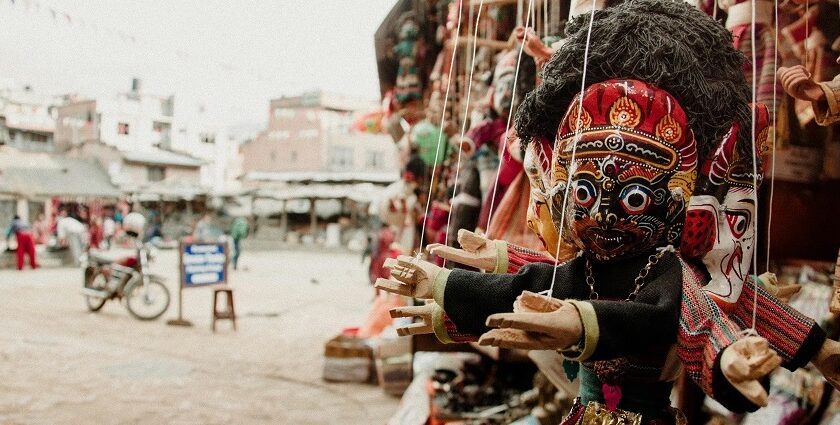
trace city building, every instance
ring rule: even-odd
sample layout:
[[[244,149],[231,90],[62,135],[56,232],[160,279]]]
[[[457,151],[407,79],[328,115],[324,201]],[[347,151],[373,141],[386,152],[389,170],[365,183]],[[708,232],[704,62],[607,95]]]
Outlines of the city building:
[[[243,168],[246,178],[250,175],[268,176],[272,173],[305,172],[336,172],[349,171],[392,175],[397,172],[397,158],[394,143],[384,135],[351,130],[356,115],[376,109],[378,105],[320,92],[314,92],[292,97],[282,97],[270,101],[268,127],[257,138],[241,147],[243,155]]]
[[[355,217],[376,199],[382,187],[397,180],[399,176],[397,150],[389,135],[359,131],[353,128],[354,120],[363,114],[379,108],[377,104],[319,92],[313,92],[297,96],[276,98],[270,101],[268,125],[255,139],[241,145],[243,187],[253,192],[252,213],[256,216],[280,215],[281,237],[288,230],[288,213],[309,214],[309,234],[316,234],[319,217],[325,218],[344,215]]]
[[[173,198],[190,199],[207,191],[211,184],[202,184],[201,175],[205,161],[188,153],[185,138],[185,132],[177,131],[173,96],[158,96],[142,93],[139,79],[133,79],[131,91],[109,98],[91,99],[69,98],[66,103],[57,108],[55,139],[57,149],[75,157],[96,159],[107,171],[111,179],[122,191],[138,200]]]
[[[60,97],[37,93],[28,86],[19,86],[10,80],[0,84],[0,144],[13,147],[21,151],[42,152],[55,152],[54,134],[55,128],[56,108],[62,101]]]

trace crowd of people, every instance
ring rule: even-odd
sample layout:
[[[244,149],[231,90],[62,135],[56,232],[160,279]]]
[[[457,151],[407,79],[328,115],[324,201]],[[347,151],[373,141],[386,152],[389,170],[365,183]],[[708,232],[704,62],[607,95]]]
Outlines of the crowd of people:
[[[22,271],[28,258],[31,269],[39,268],[36,245],[41,245],[52,251],[69,250],[73,266],[78,267],[83,260],[83,255],[90,250],[108,250],[118,245],[125,239],[122,227],[125,212],[119,208],[105,209],[99,214],[90,214],[87,208],[62,206],[58,210],[57,215],[50,219],[44,214],[38,214],[32,223],[16,213],[6,230],[6,251],[16,251],[16,268]],[[195,241],[218,241],[222,235],[227,234],[231,242],[231,263],[233,268],[237,269],[242,250],[242,241],[249,235],[249,226],[247,220],[241,217],[235,218],[227,232],[215,223],[209,213],[205,213],[196,220],[187,239]],[[153,242],[164,239],[162,220],[159,214],[151,210],[146,212],[148,225],[142,238],[143,242]]]

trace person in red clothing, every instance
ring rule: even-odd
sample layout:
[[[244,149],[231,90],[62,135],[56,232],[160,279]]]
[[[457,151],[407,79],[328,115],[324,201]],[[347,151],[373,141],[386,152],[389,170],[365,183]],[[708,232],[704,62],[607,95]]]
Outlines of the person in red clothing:
[[[12,222],[7,231],[6,236],[7,243],[13,233],[16,237],[17,243],[16,257],[18,270],[22,270],[24,265],[25,256],[28,255],[31,268],[34,269],[38,267],[37,265],[35,249],[35,242],[32,234],[29,229],[29,225],[17,215],[15,215]]]
[[[100,216],[95,216],[90,220],[89,233],[89,249],[92,248],[99,249],[104,237],[103,232],[102,220]]]

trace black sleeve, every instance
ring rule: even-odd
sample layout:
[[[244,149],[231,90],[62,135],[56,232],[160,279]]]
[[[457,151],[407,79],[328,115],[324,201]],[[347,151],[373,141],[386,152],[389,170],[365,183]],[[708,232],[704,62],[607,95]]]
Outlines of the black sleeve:
[[[497,313],[512,312],[514,300],[524,291],[539,292],[550,289],[554,265],[535,263],[524,266],[515,274],[489,274],[455,269],[449,274],[444,293],[444,304],[443,309],[461,333],[479,335],[490,329],[485,326],[487,317]],[[568,269],[568,263],[558,267],[558,281],[555,285],[554,297],[558,297],[558,291],[556,287],[564,282],[568,283]]]
[[[595,300],[591,301],[597,317],[599,332],[598,344],[590,360],[601,360],[617,358],[649,351],[652,346],[670,345],[676,342],[682,298],[682,268],[675,256],[664,256],[660,264],[663,272],[654,278],[641,289],[636,300],[632,302]]]

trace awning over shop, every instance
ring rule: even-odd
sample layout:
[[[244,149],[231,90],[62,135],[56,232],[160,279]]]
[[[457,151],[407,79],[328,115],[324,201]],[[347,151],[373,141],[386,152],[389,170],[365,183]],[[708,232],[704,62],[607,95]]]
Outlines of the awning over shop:
[[[21,152],[10,148],[1,148],[0,153],[0,193],[11,194],[28,198],[60,196],[64,197],[107,198],[117,198],[122,194],[111,182],[106,172],[93,160],[79,159],[44,153]]]
[[[383,187],[368,183],[360,183],[358,184],[322,184],[296,185],[279,188],[267,188],[255,190],[252,193],[255,198],[266,198],[278,200],[314,199],[318,200],[329,199],[348,199],[360,203],[369,203],[376,199],[379,194],[383,191]]]
[[[132,193],[133,200],[141,202],[168,201],[176,201],[183,200],[190,201],[200,196],[204,196],[208,194],[207,190],[199,186],[185,185],[171,185],[160,184],[141,187],[125,187],[124,190],[128,193]]]
[[[148,148],[141,150],[133,150],[121,152],[125,161],[146,164],[164,165],[186,167],[200,167],[203,163],[201,160],[185,154],[165,150],[157,148]]]
[[[373,183],[386,184],[391,183],[399,179],[399,175],[397,171],[374,172],[319,172],[315,171],[287,172],[273,172],[253,171],[246,174],[243,179],[247,181],[258,182],[313,183]]]

